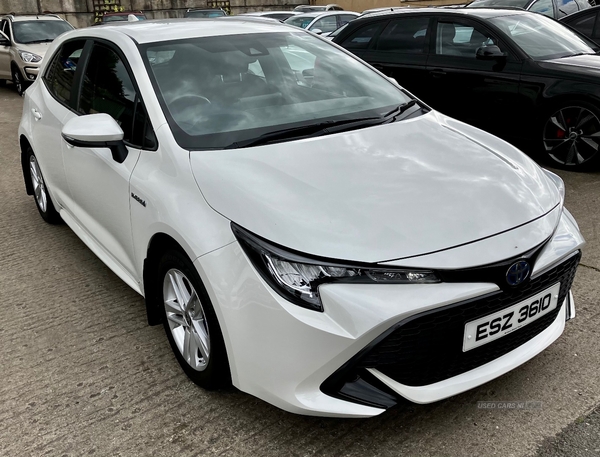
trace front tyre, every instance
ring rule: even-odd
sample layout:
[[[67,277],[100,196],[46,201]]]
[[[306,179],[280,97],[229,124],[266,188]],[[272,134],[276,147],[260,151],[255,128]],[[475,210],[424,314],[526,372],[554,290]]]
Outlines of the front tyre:
[[[164,254],[159,264],[159,273],[162,284],[163,322],[166,334],[172,349],[182,369],[192,381],[203,388],[211,390],[226,386],[231,383],[229,366],[222,334],[214,309],[203,284],[195,268],[187,256],[176,250],[170,250]]]
[[[542,138],[545,155],[553,165],[565,169],[576,171],[586,171],[597,165],[599,160],[600,136],[600,112],[596,107],[586,102],[576,101],[554,109],[550,110],[544,124]]]
[[[21,96],[22,96],[24,92],[27,87],[19,70],[15,67],[13,67],[12,72],[12,79],[13,85],[17,93]]]
[[[52,201],[35,155],[30,147],[27,148],[27,163],[29,167],[29,172],[36,206],[42,218],[47,222],[51,224],[59,224],[62,220],[55,208]]]

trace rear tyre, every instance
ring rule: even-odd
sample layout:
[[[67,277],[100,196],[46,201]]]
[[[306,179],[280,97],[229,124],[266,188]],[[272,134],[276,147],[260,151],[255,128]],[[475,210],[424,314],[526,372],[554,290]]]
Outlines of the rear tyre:
[[[187,256],[176,250],[169,250],[163,256],[159,264],[159,277],[162,283],[163,323],[171,347],[182,369],[194,383],[206,389],[211,390],[228,386],[231,382],[229,366],[221,329],[208,294],[195,268]]]
[[[27,148],[27,163],[29,167],[29,174],[31,181],[35,202],[38,210],[42,218],[47,222],[51,224],[58,224],[62,222],[62,220],[55,208],[52,201],[35,155],[30,147]]]
[[[573,171],[586,171],[598,166],[600,155],[600,110],[590,103],[579,101],[575,101],[554,108],[547,113],[542,130],[542,150],[547,161],[554,166]]]

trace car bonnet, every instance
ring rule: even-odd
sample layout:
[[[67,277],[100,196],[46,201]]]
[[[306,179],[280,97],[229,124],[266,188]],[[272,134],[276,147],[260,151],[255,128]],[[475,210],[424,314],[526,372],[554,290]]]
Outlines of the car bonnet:
[[[325,136],[243,149],[191,152],[190,157],[193,173],[204,196],[213,209],[250,231],[275,243],[309,254],[338,259],[368,262],[377,262],[433,252],[473,242],[514,228],[543,216],[560,204],[560,193],[540,167],[509,144],[470,126],[432,112],[420,117],[396,123]]]

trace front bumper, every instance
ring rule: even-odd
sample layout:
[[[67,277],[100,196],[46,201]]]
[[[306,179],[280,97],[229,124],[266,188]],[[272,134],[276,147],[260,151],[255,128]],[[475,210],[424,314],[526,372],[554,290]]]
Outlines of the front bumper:
[[[22,69],[26,80],[33,82],[38,77],[39,71],[39,67],[26,66]]]
[[[421,386],[401,383],[386,374],[377,364],[360,366],[355,363],[389,332],[408,319],[426,312],[436,312],[443,308],[498,293],[499,287],[495,283],[479,282],[445,282],[437,284],[396,285],[382,284],[328,284],[321,286],[320,291],[325,311],[321,313],[302,308],[288,302],[267,286],[250,264],[239,245],[234,243],[195,260],[195,264],[210,294],[224,334],[234,385],[240,389],[288,411],[301,414],[340,417],[370,417],[381,413],[401,396],[417,403],[433,402],[459,393],[498,377],[533,357],[553,342],[563,332],[565,320],[575,314],[569,285],[565,285],[559,308],[543,329],[507,352],[461,372],[450,372],[450,376]],[[584,242],[575,223],[565,210],[556,230],[537,257],[532,277],[541,276],[578,253]],[[477,258],[470,265],[477,265]]]

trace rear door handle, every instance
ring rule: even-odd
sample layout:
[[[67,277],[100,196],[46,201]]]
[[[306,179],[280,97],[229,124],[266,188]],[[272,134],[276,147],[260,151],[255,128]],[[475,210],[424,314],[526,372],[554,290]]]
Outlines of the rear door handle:
[[[31,110],[36,121],[41,120],[43,116],[42,115],[37,109],[34,108]]]
[[[432,70],[429,72],[431,76],[432,76],[435,78],[439,78],[444,76],[447,74],[444,70],[438,69],[434,69],[436,70]]]

